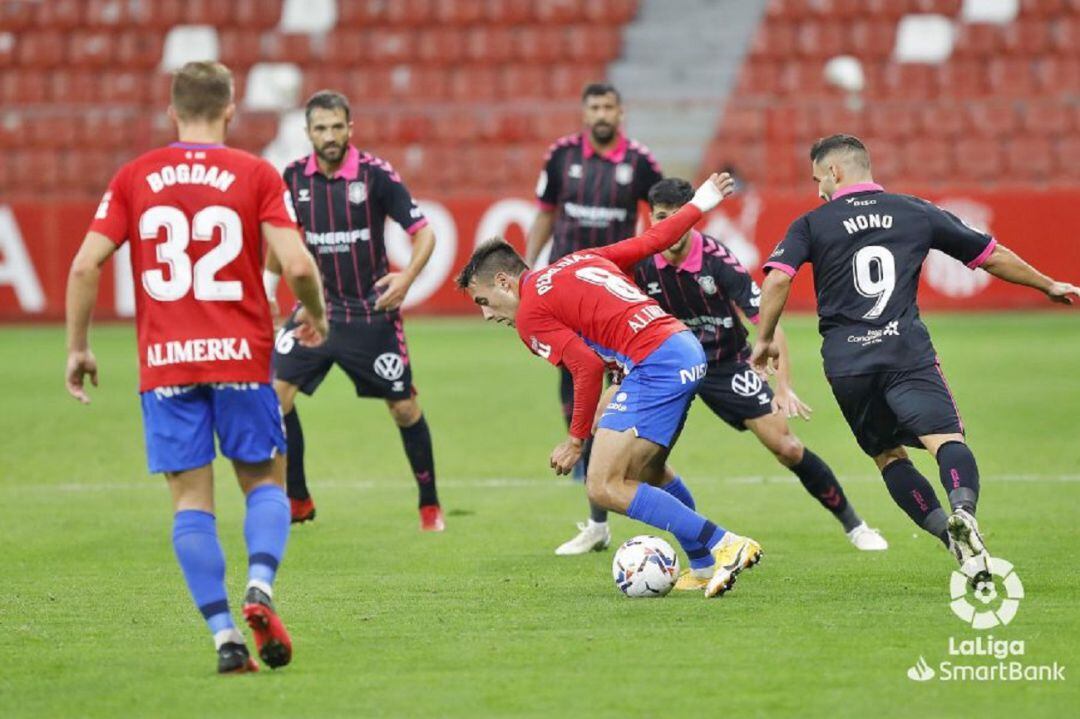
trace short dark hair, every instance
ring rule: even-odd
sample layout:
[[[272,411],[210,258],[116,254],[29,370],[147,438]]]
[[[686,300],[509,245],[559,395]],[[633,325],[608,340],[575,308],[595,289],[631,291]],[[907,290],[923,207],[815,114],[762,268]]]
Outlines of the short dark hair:
[[[496,237],[488,240],[478,246],[465,266],[461,271],[456,279],[457,286],[461,289],[466,289],[473,281],[482,282],[488,282],[499,272],[505,272],[512,275],[519,275],[529,268],[521,256],[513,246],[501,238]]]
[[[870,163],[869,151],[863,142],[855,136],[846,134],[835,134],[827,137],[821,138],[814,143],[810,151],[810,158],[813,163],[817,163],[823,160],[827,155],[836,150],[845,150],[851,152],[862,164],[868,168]]]
[[[171,103],[178,117],[185,121],[203,120],[208,121],[216,120],[224,115],[226,109],[233,100],[233,77],[231,71],[222,63],[207,61],[196,61],[186,63],[173,74],[171,88]]]
[[[344,110],[346,122],[350,120],[351,116],[350,106],[347,97],[343,94],[332,90],[324,89],[313,94],[307,101],[305,108],[305,121],[310,124],[310,117],[314,109],[320,109],[333,110],[340,109]]]
[[[680,207],[690,201],[694,195],[694,188],[689,182],[681,178],[669,177],[659,181],[652,186],[648,193],[648,202],[651,209],[658,205]]]
[[[604,82],[594,82],[586,85],[582,92],[582,102],[584,103],[589,97],[598,96],[603,96],[608,94],[612,94],[616,97],[616,102],[621,104],[621,95],[614,85]]]

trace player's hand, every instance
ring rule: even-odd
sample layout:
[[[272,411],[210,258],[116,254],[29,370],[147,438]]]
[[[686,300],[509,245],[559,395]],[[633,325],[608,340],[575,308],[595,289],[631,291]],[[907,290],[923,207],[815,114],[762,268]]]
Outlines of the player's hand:
[[[84,404],[88,404],[92,401],[85,391],[84,380],[85,376],[89,375],[91,383],[96,387],[98,386],[98,373],[97,362],[92,352],[89,348],[84,351],[77,351],[69,352],[67,360],[65,382],[67,390],[71,396]]]
[[[779,349],[775,342],[766,342],[759,338],[754,345],[749,362],[751,366],[763,379],[767,379],[769,375],[776,373],[779,361]]]
[[[813,410],[800,399],[790,387],[782,386],[776,388],[773,400],[773,413],[783,415],[789,419],[800,417],[805,420],[809,421]]]
[[[1080,299],[1080,288],[1067,283],[1057,282],[1053,282],[1046,292],[1047,296],[1052,302],[1064,304],[1071,304]]]
[[[555,471],[557,475],[568,475],[572,473],[574,467],[581,457],[583,448],[584,441],[575,437],[568,437],[565,441],[554,448],[550,458],[550,465]]]
[[[297,311],[295,318],[298,324],[293,331],[293,335],[297,342],[306,347],[315,347],[321,345],[326,339],[329,333],[329,325],[325,314],[318,318],[314,318],[306,308],[302,307]]]
[[[703,212],[708,212],[720,204],[722,200],[733,193],[735,188],[735,179],[728,173],[713,173],[697,190],[690,202],[696,206]]]
[[[374,304],[377,311],[397,309],[401,306],[412,283],[412,279],[404,273],[398,272],[391,272],[378,279],[375,283],[374,288],[382,292]]]

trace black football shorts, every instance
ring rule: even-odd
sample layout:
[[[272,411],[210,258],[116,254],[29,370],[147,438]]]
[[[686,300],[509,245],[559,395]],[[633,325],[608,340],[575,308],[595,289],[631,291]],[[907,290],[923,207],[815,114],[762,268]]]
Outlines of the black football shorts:
[[[772,410],[773,391],[767,382],[763,381],[746,362],[733,361],[719,365],[709,365],[703,382],[698,386],[697,394],[714,413],[732,427],[740,431],[746,430],[745,421],[758,418],[770,414]]]

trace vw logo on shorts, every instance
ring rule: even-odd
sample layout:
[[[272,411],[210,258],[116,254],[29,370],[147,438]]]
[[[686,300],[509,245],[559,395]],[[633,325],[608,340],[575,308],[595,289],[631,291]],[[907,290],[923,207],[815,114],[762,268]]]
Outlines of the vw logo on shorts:
[[[731,382],[732,389],[735,393],[745,397],[752,397],[761,391],[763,384],[762,379],[752,370],[747,370],[744,372],[733,375]]]
[[[398,380],[404,374],[404,362],[399,354],[387,352],[382,354],[377,357],[374,363],[374,369],[377,374],[384,379],[390,381]]]

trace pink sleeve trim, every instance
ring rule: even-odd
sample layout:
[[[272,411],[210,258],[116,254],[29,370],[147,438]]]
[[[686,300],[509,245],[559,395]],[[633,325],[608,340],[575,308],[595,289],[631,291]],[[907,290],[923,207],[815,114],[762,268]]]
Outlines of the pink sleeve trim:
[[[427,218],[422,218],[408,227],[406,230],[407,234],[411,236],[420,230],[427,226],[428,226],[429,222]]]
[[[967,264],[967,268],[976,269],[982,265],[993,251],[997,245],[997,240],[992,237],[990,241],[982,252],[973,260]]]
[[[539,208],[544,211],[552,211],[556,209],[556,205],[545,201],[538,198],[536,202]]]
[[[796,276],[797,270],[789,265],[778,262],[768,262],[764,264],[763,268],[766,272],[770,269],[777,269],[792,277]]]
[[[758,325],[760,321],[760,316],[758,315],[755,315],[751,316],[747,316],[746,319],[755,325]]]

